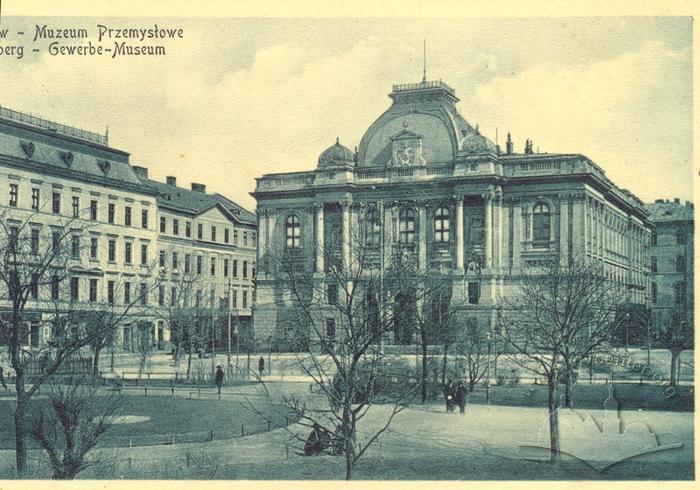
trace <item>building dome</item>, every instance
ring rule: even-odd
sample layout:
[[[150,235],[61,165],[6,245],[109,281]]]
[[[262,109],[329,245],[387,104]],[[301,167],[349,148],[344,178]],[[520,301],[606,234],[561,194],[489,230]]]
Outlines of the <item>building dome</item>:
[[[335,144],[324,151],[323,151],[319,157],[318,162],[319,167],[346,164],[354,164],[355,157],[353,152],[346,147],[340,144],[338,138]]]
[[[490,153],[497,154],[496,146],[492,141],[480,134],[478,131],[469,133],[462,141],[460,149],[468,154],[479,154]]]

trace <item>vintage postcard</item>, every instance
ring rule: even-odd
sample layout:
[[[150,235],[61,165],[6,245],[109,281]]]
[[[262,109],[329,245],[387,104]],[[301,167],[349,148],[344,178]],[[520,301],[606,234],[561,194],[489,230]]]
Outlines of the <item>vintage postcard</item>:
[[[21,6],[12,1],[0,3],[0,477],[2,486],[52,478],[99,487],[120,480],[246,484],[333,486],[336,480],[423,485],[520,484],[527,482],[694,482],[694,243],[693,11],[686,5],[637,12],[596,5],[570,12],[535,2],[485,7],[464,2],[337,5],[306,2],[252,6],[248,2],[80,4]]]

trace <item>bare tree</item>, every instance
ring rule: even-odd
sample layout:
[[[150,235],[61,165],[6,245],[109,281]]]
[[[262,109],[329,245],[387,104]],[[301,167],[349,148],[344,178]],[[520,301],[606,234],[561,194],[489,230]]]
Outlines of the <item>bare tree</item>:
[[[287,341],[297,353],[297,359],[303,372],[311,378],[324,403],[320,406],[311,406],[305,397],[284,394],[275,402],[296,414],[302,426],[316,427],[328,434],[332,446],[345,457],[345,479],[352,479],[355,466],[368,449],[389,427],[395,416],[405,408],[415,392],[415,385],[408,382],[407,373],[393,371],[391,358],[385,355],[380,345],[381,336],[393,330],[395,309],[376,305],[392,304],[405,288],[395,281],[404,274],[388,273],[384,278],[375,249],[365,246],[360,236],[349,249],[345,259],[330,250],[323,251],[327,259],[324,277],[320,280],[304,269],[298,249],[288,249],[274,257],[274,268],[280,290],[286,294],[285,302],[292,307],[286,323]],[[378,406],[387,411],[384,420],[361,445],[357,440],[358,428],[369,411]],[[399,266],[397,262],[385,265],[389,271]]]
[[[557,258],[531,267],[524,272],[522,284],[518,293],[506,301],[500,317],[504,338],[514,352],[513,361],[536,376],[545,378],[548,385],[548,405],[550,436],[550,461],[560,460],[557,410],[559,406],[557,390],[565,375],[596,349],[608,342],[616,327],[616,310],[622,302],[622,289],[620,283],[614,283],[605,276],[602,266],[591,260],[572,258],[568,265],[561,265]]]
[[[678,380],[680,372],[680,356],[683,351],[688,349],[692,349],[694,345],[694,327],[692,319],[693,317],[692,311],[687,311],[683,308],[678,308],[671,312],[670,318],[666,326],[659,334],[659,340],[664,347],[669,350],[671,354],[670,373],[669,384],[674,387],[678,385]]]
[[[491,346],[490,330],[488,324],[484,323],[479,323],[473,319],[468,318],[463,320],[464,324],[457,335],[455,343],[455,350],[458,357],[464,364],[468,384],[470,393],[474,391],[474,387],[487,375],[491,362],[500,356],[500,351],[496,350],[492,353]]]
[[[73,479],[82,471],[91,466],[99,464],[99,458],[87,458],[89,452],[94,449],[99,439],[112,425],[115,412],[119,406],[120,397],[112,393],[99,392],[94,379],[71,377],[63,380],[59,383],[48,385],[46,404],[39,402],[30,419],[30,435],[46,453],[53,472],[52,479]]]

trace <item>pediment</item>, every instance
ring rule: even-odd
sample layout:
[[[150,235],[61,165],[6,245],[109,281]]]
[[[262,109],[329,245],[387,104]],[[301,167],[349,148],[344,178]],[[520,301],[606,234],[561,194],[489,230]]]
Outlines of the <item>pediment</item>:
[[[410,139],[422,139],[423,136],[407,129],[403,129],[398,133],[390,137],[391,141]]]

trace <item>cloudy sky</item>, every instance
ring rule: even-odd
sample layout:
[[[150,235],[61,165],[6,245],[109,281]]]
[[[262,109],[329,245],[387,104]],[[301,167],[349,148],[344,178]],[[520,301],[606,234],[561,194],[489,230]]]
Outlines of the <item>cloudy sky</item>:
[[[518,152],[528,137],[541,152],[581,152],[597,162],[618,185],[630,189],[644,200],[679,197],[692,200],[692,35],[690,18],[652,17],[477,19],[163,19],[21,18],[3,17],[1,25],[33,33],[35,23],[61,27],[85,27],[96,37],[98,23],[116,27],[148,27],[154,24],[184,28],[185,39],[166,42],[167,56],[160,58],[62,58],[47,55],[44,41],[41,54],[30,53],[32,43],[26,42],[24,60],[0,55],[0,105],[100,132],[109,126],[110,145],[131,152],[131,163],[147,166],[155,179],[174,174],[182,186],[196,180],[254,210],[254,178],[264,173],[314,169],[319,153],[335,142],[336,135],[349,148],[357,146],[366,128],[387,108],[392,83],[418,82],[422,76],[423,38],[427,40],[428,79],[441,79],[456,88],[462,115],[494,140],[497,127],[502,145],[506,132],[511,131]]]

